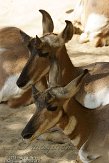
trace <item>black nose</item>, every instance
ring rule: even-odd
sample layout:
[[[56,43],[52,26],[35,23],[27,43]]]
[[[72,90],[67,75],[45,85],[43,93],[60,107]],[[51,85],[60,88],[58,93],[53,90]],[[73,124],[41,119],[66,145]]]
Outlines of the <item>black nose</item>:
[[[36,120],[37,120],[37,116],[36,119],[35,118],[34,114],[32,117],[25,127],[21,133],[21,135],[24,139],[28,139],[32,137],[32,136],[35,132],[37,129],[35,125],[34,124],[34,120]]]
[[[16,83],[19,88],[20,88],[24,87],[27,83],[27,81],[23,79],[24,80],[17,80],[17,82]]]
[[[21,135],[24,139],[28,139],[32,137],[33,133],[24,133],[24,131],[22,131]]]

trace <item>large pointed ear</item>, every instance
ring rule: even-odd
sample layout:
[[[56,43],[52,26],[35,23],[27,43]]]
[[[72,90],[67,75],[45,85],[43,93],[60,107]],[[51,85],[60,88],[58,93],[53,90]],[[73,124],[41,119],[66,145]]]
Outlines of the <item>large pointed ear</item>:
[[[25,45],[28,45],[31,39],[31,37],[24,32],[20,30],[20,33],[23,41]]]
[[[36,35],[36,44],[37,48],[40,48],[42,45],[43,44],[40,38]]]
[[[48,33],[52,33],[54,28],[54,26],[53,21],[51,17],[46,11],[41,9],[42,10],[38,10],[41,12],[42,16],[42,21],[43,31],[43,35]]]
[[[87,75],[88,71],[89,70],[84,70],[84,72],[79,75],[79,76],[74,79],[69,83],[65,86],[63,87],[58,87],[54,89],[51,89],[49,93],[53,96],[57,97],[55,98],[68,99],[74,96],[80,88],[81,87],[84,76]]]
[[[66,26],[64,30],[63,30],[61,34],[59,34],[60,39],[63,39],[64,44],[65,43],[69,41],[69,39],[70,41],[73,35],[73,25],[70,21],[66,20],[65,23],[66,21]]]

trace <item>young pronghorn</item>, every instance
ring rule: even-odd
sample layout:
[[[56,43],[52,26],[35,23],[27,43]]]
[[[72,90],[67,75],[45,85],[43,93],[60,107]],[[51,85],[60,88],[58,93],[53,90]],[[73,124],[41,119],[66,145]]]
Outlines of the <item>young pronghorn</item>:
[[[61,128],[63,130],[64,134],[68,136],[73,144],[74,145],[78,147],[80,160],[84,163],[94,162],[95,163],[107,163],[109,162],[109,158],[108,154],[109,150],[109,137],[108,139],[109,131],[109,105],[104,106],[94,110],[90,110],[85,108],[76,101],[73,97],[75,94],[80,88],[81,84],[82,84],[84,79],[87,74],[83,73],[75,79],[70,82],[70,83],[63,87],[58,86],[59,83],[57,82],[59,79],[57,74],[58,74],[56,66],[56,62],[52,63],[54,64],[51,70],[50,71],[50,78],[49,76],[50,84],[50,88],[48,89],[43,93],[39,93],[39,95],[36,90],[35,92],[35,88],[33,85],[33,94],[36,106],[38,108],[38,112],[35,113],[30,120],[26,126],[22,133],[23,138],[28,138],[32,137],[31,140],[38,137],[49,129],[57,125],[57,127]]]
[[[94,109],[100,106],[105,106],[103,105],[109,104],[109,73],[109,64],[108,62],[98,63],[92,64],[85,67],[78,67],[80,68],[73,66],[73,65],[66,51],[65,47],[65,43],[69,41],[72,37],[73,33],[73,26],[71,22],[67,21],[66,22],[66,26],[64,30],[59,34],[57,35],[53,33],[52,33],[54,25],[51,17],[46,11],[42,10],[40,10],[43,16],[43,37],[39,38],[37,36],[32,45],[31,48],[29,47],[31,50],[32,55],[31,55],[18,80],[17,79],[17,84],[20,88],[24,88],[31,85],[32,84],[37,83],[35,82],[43,77],[41,76],[47,75],[49,71],[50,67],[50,58],[55,54],[58,60],[62,74],[62,76],[60,82],[61,86],[64,86],[80,74],[85,69],[91,70],[90,71],[90,72],[84,79],[84,81],[79,92],[75,95],[75,99],[85,107],[87,108]],[[37,50],[39,55],[35,55]],[[25,37],[24,40],[26,41]]]
[[[99,0],[79,0],[77,3],[77,4],[74,9],[74,11],[72,17],[72,21],[74,24],[74,26],[79,27],[83,32],[80,37],[80,42],[83,43],[89,41],[94,41],[95,39],[95,45],[96,47],[101,46],[105,46],[109,45],[109,0],[103,0],[105,1]]]

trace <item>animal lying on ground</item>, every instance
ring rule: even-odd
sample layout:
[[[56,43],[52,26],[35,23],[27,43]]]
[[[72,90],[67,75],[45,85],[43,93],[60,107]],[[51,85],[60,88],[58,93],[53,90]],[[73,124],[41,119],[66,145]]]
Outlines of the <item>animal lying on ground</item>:
[[[38,110],[35,113],[27,124],[22,133],[23,138],[30,138],[30,136],[32,141],[36,137],[38,137],[42,134],[46,132],[53,127],[57,125],[57,127],[61,128],[65,135],[66,135],[70,138],[73,145],[77,146],[79,150],[78,154],[81,161],[84,163],[94,162],[95,163],[107,163],[109,162],[109,158],[108,154],[109,150],[109,116],[108,118],[109,112],[109,105],[99,107],[99,108],[92,110],[87,109],[78,103],[74,98],[74,96],[79,89],[80,89],[85,77],[89,72],[85,72],[80,75],[65,86],[63,87],[59,86],[59,81],[60,75],[57,66],[57,62],[54,61],[52,64],[49,75],[49,78],[50,88],[41,93],[36,91],[35,86],[33,86],[33,94],[36,106]]]
[[[25,38],[27,41],[25,44],[22,38],[21,33],[23,33],[24,32],[15,27],[6,27],[2,29],[0,29],[0,67],[1,65],[0,72],[0,102],[7,102],[7,103],[9,106],[14,108],[17,107],[24,105],[28,105],[31,101],[31,88],[27,86],[25,89],[25,90],[20,89],[16,84],[16,82],[24,66],[28,60],[30,55],[31,55],[28,48],[27,47],[27,43],[29,47],[34,41],[34,38],[31,38],[28,43],[28,36],[25,35]],[[37,87],[40,91],[42,88],[42,90],[46,88],[46,84],[45,79],[41,79],[39,83],[39,81],[37,83]]]
[[[67,105],[66,99],[62,100],[64,102],[65,100],[66,105],[65,109],[59,109],[59,111],[53,112],[43,110],[39,113],[34,115],[34,120],[35,118],[34,124],[39,124],[35,126],[33,125],[30,132],[25,130],[24,138],[30,138],[34,133],[37,126],[42,132],[44,127],[48,124],[47,129],[56,125],[56,123],[60,122],[60,118],[63,114],[63,110],[66,110],[66,108],[75,108],[74,110],[72,109],[74,113],[70,114],[69,116],[75,113],[80,123],[83,122],[84,128],[77,125],[77,131],[84,133],[82,136],[82,140],[84,143],[76,143],[78,147],[81,147],[77,144],[81,144],[81,146],[85,143],[93,125],[98,124],[98,119],[101,119],[95,117],[100,115],[107,110],[109,109],[105,109],[108,105],[108,95],[109,67],[108,69],[109,63],[97,63],[93,64],[83,67],[78,68],[73,65],[66,51],[64,44],[72,37],[73,33],[73,27],[71,22],[66,21],[66,25],[65,29],[61,33],[57,35],[48,30],[52,28],[53,22],[49,14],[45,10],[41,10],[43,17],[43,31],[46,31],[42,37],[38,39],[38,35],[34,40],[34,44],[29,47],[32,54],[29,60],[23,70],[17,82],[18,86],[25,90],[26,84],[28,87],[36,82],[35,76],[35,72],[39,71],[42,75],[40,78],[45,75],[48,75],[51,65],[50,56],[56,54],[57,59],[59,64],[60,70],[62,72],[61,79],[58,84],[62,86],[66,85],[74,79],[80,74],[87,68],[90,71],[84,76],[83,81],[78,92],[75,94],[74,98],[70,98],[71,100],[67,99],[68,103]],[[99,152],[93,156],[92,155],[88,155],[83,152],[80,157],[83,161],[84,159],[88,160],[93,159],[97,157]],[[66,120],[69,122],[69,126],[71,126],[70,123],[75,124],[75,118]],[[102,113],[99,110],[99,115],[97,111],[100,106],[103,107]],[[40,120],[42,124],[46,118],[49,118],[45,122],[40,129]],[[78,138],[74,140],[78,142],[80,138],[73,136],[73,139]],[[42,55],[35,55],[35,51]],[[50,121],[56,114],[54,121]],[[29,80],[22,82],[23,78]],[[70,132],[67,126],[66,130],[70,133]],[[89,110],[85,108],[95,109],[93,110]],[[97,125],[98,131],[99,134],[100,130]],[[37,131],[40,136],[41,132]],[[103,139],[106,136],[102,135]],[[61,106],[64,106],[63,102]],[[92,121],[93,114],[95,118],[94,117]],[[52,108],[55,109],[54,105]],[[64,123],[64,118],[62,122]],[[50,120],[49,117],[49,113],[50,115]],[[43,63],[41,67],[41,63]],[[40,67],[42,68],[40,71]],[[52,86],[54,85],[52,82]],[[107,119],[106,117],[106,121],[108,121]],[[26,41],[26,39],[23,40]],[[105,129],[105,123],[104,126]],[[104,156],[107,157],[107,155]],[[104,121],[105,117],[103,120]],[[106,140],[107,142],[107,137]]]
[[[75,98],[79,103],[85,107],[90,109],[94,109],[101,106],[106,106],[104,105],[109,104],[109,72],[109,63],[107,62],[101,62],[95,63],[82,67],[75,67],[72,63],[67,52],[65,47],[65,43],[69,41],[72,38],[73,34],[73,26],[71,22],[70,21],[66,21],[66,26],[64,30],[59,34],[54,34],[53,32],[53,28],[54,26],[53,21],[51,17],[46,11],[42,10],[40,10],[43,16],[43,22],[42,20],[43,28],[43,35],[40,39],[37,35],[33,40],[33,42],[31,41],[31,37],[26,35],[23,32],[22,34],[25,43],[27,43],[27,39],[26,38],[30,39],[31,44],[30,42],[29,48],[31,53],[31,55],[28,61],[24,67],[17,81],[17,85],[24,90],[28,87],[32,87],[30,86],[35,83],[41,79],[46,76],[47,81],[48,75],[48,74],[51,64],[50,60],[54,54],[59,62],[59,66],[62,73],[61,74],[60,85],[63,86],[70,82],[70,81],[74,79],[86,69],[90,70],[89,71],[89,72],[84,79],[84,81],[81,86],[81,89],[75,94]]]
[[[40,10],[43,16],[43,38],[42,36],[40,40],[37,35],[35,39],[29,36],[25,33],[19,29],[15,27],[8,27],[1,29],[0,30],[0,63],[1,67],[0,72],[1,77],[0,84],[0,102],[7,102],[7,104],[11,107],[18,107],[24,105],[30,104],[32,100],[31,97],[31,84],[33,83],[37,83],[37,89],[39,90],[43,90],[47,88],[47,84],[45,75],[48,73],[50,66],[50,56],[54,53],[55,53],[61,58],[63,53],[65,53],[65,55],[64,59],[68,59],[65,61],[68,61],[70,65],[71,64],[67,53],[64,44],[69,41],[72,37],[73,33],[73,27],[71,23],[72,22],[66,21],[66,26],[62,33],[57,35],[53,33],[54,24],[50,16],[46,11],[42,10]],[[22,70],[22,68],[25,75],[25,76],[21,75],[20,74]],[[20,75],[20,79],[18,79],[19,75]],[[25,63],[27,65],[24,67]],[[16,86],[16,82],[17,80],[17,84]],[[43,40],[43,45],[42,43]],[[27,67],[29,68],[24,68]]]

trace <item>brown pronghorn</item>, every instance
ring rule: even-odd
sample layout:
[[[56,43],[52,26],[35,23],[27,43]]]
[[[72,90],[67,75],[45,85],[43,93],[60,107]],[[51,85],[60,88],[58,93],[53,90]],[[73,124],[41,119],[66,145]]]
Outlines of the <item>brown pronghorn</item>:
[[[34,78],[33,81],[38,84],[37,85],[38,90],[42,90],[46,88],[46,84],[45,75],[48,72],[50,65],[49,53],[56,53],[64,44],[64,43],[69,41],[72,37],[73,33],[73,29],[70,31],[72,31],[66,39],[66,40],[63,39],[64,35],[63,36],[64,32],[62,33],[60,37],[54,34],[52,34],[53,28],[53,23],[49,15],[49,14],[42,10],[39,11],[43,13],[44,13],[46,17],[46,23],[45,21],[46,26],[43,30],[44,34],[48,32],[48,30],[51,34],[50,33],[50,37],[46,37],[44,38],[49,40],[47,45],[46,41],[42,51],[39,49],[38,51],[39,46],[37,46],[41,43],[39,38],[37,36],[36,39],[29,36],[25,33],[19,29],[15,27],[8,27],[1,29],[0,30],[0,63],[1,67],[0,72],[1,77],[0,84],[0,102],[7,102],[7,104],[11,107],[16,107],[30,103],[31,99],[31,82],[28,82],[31,78],[31,76],[27,76],[21,79],[21,83],[19,84],[20,88],[24,86],[25,89],[21,90],[16,84],[16,82],[25,64],[28,65],[29,62],[31,67],[32,66],[32,69],[28,71],[31,72],[32,77],[34,74]],[[69,31],[69,27],[73,28],[69,21],[66,21],[66,25],[65,32]],[[50,40],[54,39],[54,36],[56,39],[54,43],[53,41],[54,47],[52,44],[50,48]],[[37,64],[36,63],[34,67],[30,63],[34,60]],[[60,53],[62,54],[65,48],[63,47]],[[27,83],[26,86],[25,86],[25,83]],[[31,51],[31,53],[28,52]],[[61,44],[60,46],[58,45]],[[34,47],[36,46],[37,48]],[[17,84],[19,83],[18,81]]]
[[[72,38],[73,32],[73,26],[71,22],[67,21],[66,22],[66,26],[64,30],[59,34],[57,35],[53,33],[52,34],[53,28],[53,23],[52,19],[49,14],[45,11],[44,10],[40,10],[43,16],[43,33],[44,35],[40,38],[37,36],[35,40],[32,48],[29,47],[32,54],[29,59],[22,72],[18,80],[17,79],[17,84],[20,88],[24,88],[24,89],[39,80],[44,76],[48,74],[50,67],[50,57],[51,59],[54,54],[57,58],[60,66],[60,71],[62,72],[62,76],[60,82],[61,86],[64,86],[80,74],[85,69],[91,70],[90,71],[90,73],[84,78],[84,82],[81,86],[81,88],[75,96],[75,99],[81,104],[85,107],[90,109],[94,109],[100,106],[105,106],[103,105],[109,104],[109,67],[109,63],[107,62],[100,63],[96,63],[83,67],[74,67],[66,51],[65,44],[67,42]],[[39,55],[36,55],[36,50]],[[24,40],[26,41],[25,37]]]
[[[16,84],[17,79],[19,76],[23,67],[27,61],[29,57],[29,52],[22,39],[20,34],[20,30],[18,28],[12,27],[5,27],[7,28],[0,29],[0,66],[1,64],[0,73],[0,102],[7,101],[8,105],[12,107],[16,107],[27,103],[30,98],[30,90],[26,91],[24,91],[18,88]]]
[[[20,89],[16,84],[16,82],[24,66],[29,58],[30,54],[28,49],[27,46],[31,49],[32,44],[34,44],[34,38],[31,38],[31,42],[29,37],[25,33],[19,29],[15,27],[6,27],[1,29],[0,30],[0,66],[1,64],[0,73],[0,102],[7,102],[7,104],[11,107],[18,107],[22,105],[26,105],[30,103],[31,99],[31,88],[28,88],[28,85],[25,90]],[[39,90],[42,89],[42,90],[46,88],[46,83],[45,79],[42,79],[42,77],[40,82],[37,82],[37,85]],[[26,45],[24,42],[21,36],[22,32],[26,40]],[[40,71],[38,71],[36,72],[40,74],[41,69],[40,67]],[[35,50],[35,54],[37,55],[37,53]],[[23,80],[25,82],[26,82],[24,78]]]
[[[78,147],[79,151],[78,155],[79,155],[80,160],[84,163],[94,162],[95,163],[108,163],[109,161],[109,155],[108,157],[109,149],[109,105],[104,106],[94,110],[90,110],[85,108],[76,101],[73,97],[78,90],[80,89],[81,85],[84,81],[85,76],[89,73],[83,73],[73,80],[70,83],[63,87],[58,86],[59,83],[57,82],[59,79],[57,74],[58,74],[56,67],[56,62],[52,63],[54,64],[50,72],[49,83],[50,81],[50,88],[39,94],[35,91],[35,87],[33,87],[33,94],[35,101],[36,106],[38,109],[38,113],[36,110],[36,112],[32,117],[26,126],[22,133],[23,138],[28,138],[32,137],[31,140],[35,138],[37,138],[42,134],[46,132],[53,127],[57,125],[57,127],[61,128],[65,135],[66,135],[70,138],[73,145]],[[49,139],[49,133],[47,136],[47,133],[45,137]],[[51,139],[51,134],[50,137]]]
[[[109,45],[109,0],[103,0],[105,1],[99,0],[79,0],[77,3],[76,7],[75,5],[74,11],[71,18],[72,18],[72,23],[73,21],[74,26],[79,27],[83,32],[80,37],[80,42],[83,43],[89,41],[94,41],[96,47],[101,46],[105,46]]]

